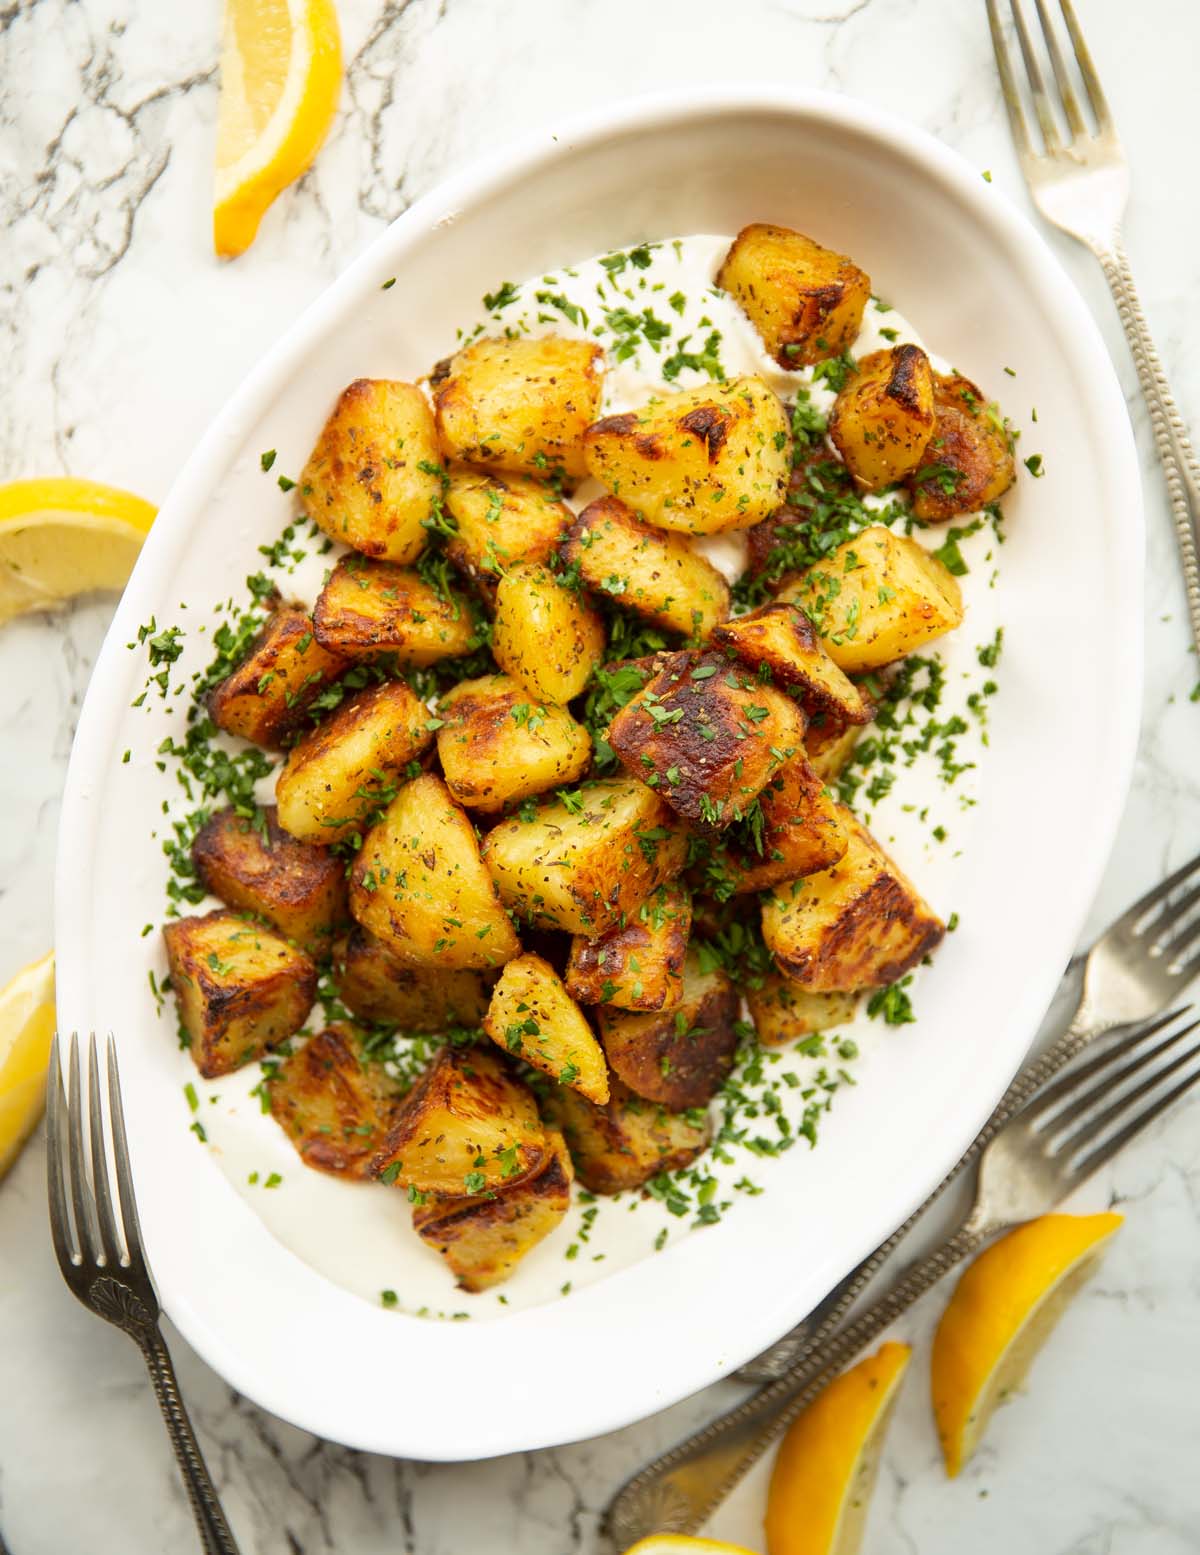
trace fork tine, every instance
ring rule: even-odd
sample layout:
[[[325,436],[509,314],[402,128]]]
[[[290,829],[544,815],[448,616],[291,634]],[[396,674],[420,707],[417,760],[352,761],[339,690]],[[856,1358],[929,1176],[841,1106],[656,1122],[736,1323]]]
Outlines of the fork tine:
[[[1180,867],[1158,885],[1139,898],[1111,927],[1116,930],[1129,932],[1139,936],[1149,930],[1152,922],[1156,922],[1163,915],[1152,911],[1162,906],[1177,889],[1194,876],[1200,877],[1200,854]]]
[[[111,1195],[101,1099],[99,1071],[95,1033],[89,1035],[88,1084],[89,1122],[93,1186],[101,1244],[106,1262],[114,1266],[121,1262],[121,1236],[116,1223]]]
[[[1012,66],[1010,53],[1001,27],[996,0],[986,0],[990,30],[1002,93],[1010,124],[1011,131],[1019,156],[1023,158],[1036,156],[1030,137],[1028,125]]]
[[[1082,114],[1078,98],[1059,45],[1057,34],[1047,13],[1045,0],[1035,0],[1042,31],[1059,92],[1060,99],[1071,131],[1071,139],[1088,134],[1088,129]]]
[[[1125,1146],[1200,1081],[1200,1067],[1166,1094],[1160,1097],[1115,1135],[1099,1144],[1093,1151],[1076,1164],[1075,1171],[1076,1182],[1081,1182],[1109,1161]],[[1178,1063],[1173,1068],[1182,1066]]]
[[[1103,132],[1113,131],[1114,122],[1094,64],[1074,11],[1072,0],[1058,0],[1071,40],[1075,55],[1099,129]]]
[[[76,1251],[71,1238],[71,1222],[64,1179],[62,1154],[64,1118],[66,1103],[63,1089],[58,1034],[52,1040],[49,1064],[46,1120],[48,1192],[52,1238],[59,1263],[64,1268],[76,1261]]]
[[[1155,925],[1157,935],[1153,949],[1165,956],[1173,952],[1185,942],[1189,942],[1200,918],[1189,916],[1200,901],[1200,886],[1197,886],[1176,903],[1168,903]]]
[[[111,1034],[107,1037],[107,1061],[110,1120],[112,1131],[118,1190],[124,1228],[124,1235],[128,1261],[136,1268],[144,1270],[141,1235],[134,1193],[120,1088],[115,1042]]]
[[[81,1095],[78,1035],[72,1032],[69,1053],[68,1108],[68,1153],[71,1191],[77,1236],[81,1253],[96,1263],[103,1252],[98,1243],[94,1219],[94,1202],[88,1182],[84,1151],[84,1130]]]
[[[1024,17],[1021,0],[1010,0],[1010,5],[1028,78],[1036,112],[1046,151],[1050,153],[1060,150],[1062,144],[1049,96],[1046,91],[1041,68]]]
[[[1160,1083],[1161,1079],[1192,1058],[1197,1050],[1195,1043],[1184,1055],[1162,1070],[1154,1072],[1152,1067],[1160,1057],[1200,1027],[1200,1021],[1193,1021],[1108,1076],[1054,1120],[1050,1132],[1055,1135],[1054,1148],[1061,1153],[1072,1152],[1096,1137],[1148,1090]],[[1092,1117],[1084,1116],[1093,1106],[1133,1077],[1151,1070],[1146,1081]],[[1073,1124],[1082,1118],[1077,1127],[1068,1129],[1064,1137],[1059,1131],[1061,1125]]]
[[[1027,1122],[1032,1121],[1054,1109],[1059,1102],[1074,1094],[1077,1088],[1092,1077],[1106,1070],[1110,1064],[1119,1059],[1148,1037],[1152,1036],[1189,1010],[1191,1006],[1181,1006],[1148,1023],[1138,1025],[1129,1034],[1106,1046],[1102,1052],[1083,1063],[1072,1064],[1061,1076],[1042,1088],[1022,1111],[1022,1119]]]

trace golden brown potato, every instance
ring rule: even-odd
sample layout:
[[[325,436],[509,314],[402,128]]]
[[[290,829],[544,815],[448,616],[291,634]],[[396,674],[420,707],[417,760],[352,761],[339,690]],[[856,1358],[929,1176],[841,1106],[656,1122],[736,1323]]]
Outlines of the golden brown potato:
[[[769,974],[758,987],[747,985],[745,996],[758,1039],[764,1046],[782,1046],[845,1023],[853,1018],[858,1001],[858,994],[808,992],[784,976]]]
[[[715,651],[683,652],[669,656],[658,674],[615,715],[606,738],[626,768],[652,785],[679,815],[699,830],[718,831],[746,814],[760,791],[780,767],[801,749],[806,720],[796,703]]]
[[[511,802],[575,781],[588,768],[592,750],[591,737],[566,708],[531,700],[524,687],[507,675],[491,675],[461,682],[439,701],[438,713],[443,722],[437,736],[439,757],[449,790],[457,802],[484,813],[498,812]]]
[[[977,511],[996,500],[1012,485],[1016,474],[1010,433],[996,406],[987,404],[977,386],[961,375],[934,375],[935,426],[920,463],[908,481],[914,515],[925,522],[944,522],[956,516]]]
[[[711,1137],[711,1123],[706,1115],[670,1113],[660,1105],[638,1098],[620,1080],[612,1080],[610,1100],[604,1107],[596,1107],[574,1092],[562,1090],[553,1097],[553,1113],[564,1134],[581,1185],[595,1193],[612,1194],[639,1188],[660,1173],[681,1170],[697,1158],[707,1147]]]
[[[849,992],[894,983],[923,959],[943,939],[946,927],[870,834],[848,810],[841,811],[849,842],[845,856],[829,870],[778,885],[763,897],[762,920],[763,937],[781,973],[812,992]]]
[[[847,258],[790,229],[757,222],[740,230],[717,275],[717,285],[734,296],[756,327],[768,351],[780,365],[791,371],[839,354],[851,346],[859,333],[864,309],[870,295],[870,278]]]
[[[292,748],[276,782],[278,818],[285,831],[308,842],[327,845],[364,828],[393,790],[396,777],[433,741],[428,710],[402,680],[382,682],[352,696]]]
[[[300,477],[300,493],[304,513],[331,537],[368,556],[396,563],[412,563],[422,553],[429,535],[426,523],[441,498],[442,474],[433,412],[419,387],[396,381],[359,379],[344,389]]]
[[[580,1003],[634,1011],[669,1011],[675,1009],[683,998],[683,971],[692,915],[689,893],[675,881],[659,888],[623,920],[597,938],[573,937],[566,972],[567,991]]]
[[[760,817],[752,817],[752,825],[736,828],[737,838],[726,832],[726,845],[719,858],[727,877],[734,882],[735,894],[764,890],[776,884],[827,869],[845,854],[849,842],[838,804],[802,754],[785,764],[759,795]]]
[[[339,1176],[366,1178],[372,1159],[381,1146],[400,1099],[400,1089],[379,1064],[363,1057],[358,1034],[348,1025],[334,1025],[312,1038],[297,1052],[286,1058],[267,1078],[266,1093],[272,1115],[288,1135],[306,1165]]]
[[[844,543],[780,593],[780,599],[798,603],[812,621],[832,661],[849,675],[867,672],[906,657],[960,624],[964,614],[959,583],[943,564],[912,538],[895,534],[881,526],[870,526]]]
[[[404,666],[426,666],[446,658],[465,654],[475,645],[475,620],[465,600],[452,593],[445,599],[413,570],[352,556],[343,558],[332,571],[318,599],[312,619],[318,642],[349,660],[374,660],[388,653]]]
[[[473,826],[438,776],[424,775],[402,786],[379,822],[367,834],[353,868],[350,884],[350,911],[392,954],[410,966],[479,970],[501,965],[520,952],[519,942],[480,854]]]
[[[773,595],[813,559],[809,546],[814,536],[820,536],[830,508],[855,494],[854,482],[844,464],[822,443],[795,452],[786,501],[774,513],[746,533],[747,556],[746,571],[749,579],[762,584]]]
[[[547,485],[522,476],[493,473],[457,465],[450,471],[445,504],[457,532],[445,542],[445,551],[453,563],[489,599],[493,598],[496,580],[514,563],[546,563],[572,519],[572,512]]]
[[[480,1047],[460,1048],[448,1045],[442,1048],[401,1104],[370,1167],[370,1175],[426,1195],[473,1196],[496,1189],[539,1168],[550,1150],[531,1091],[507,1069],[500,1057]]]
[[[463,1289],[477,1293],[507,1280],[519,1262],[560,1224],[569,1207],[574,1170],[561,1133],[547,1129],[547,1152],[542,1165],[529,1175],[489,1193],[467,1198],[433,1198],[414,1206],[413,1225],[421,1239],[444,1259]]]
[[[731,1069],[738,1042],[735,1026],[739,1011],[739,997],[728,975],[718,967],[704,973],[694,952],[689,954],[685,963],[683,999],[673,1012],[639,1013],[602,1008],[598,1015],[601,1043],[614,1074],[637,1095],[678,1112],[702,1106],[712,1098]]]
[[[533,924],[588,936],[598,936],[630,914],[656,889],[681,871],[687,850],[687,836],[670,808],[648,786],[627,777],[585,783],[573,794],[542,802],[530,821],[515,815],[497,824],[483,842],[483,857],[505,903]]]
[[[338,996],[348,1009],[363,1020],[392,1023],[409,1033],[439,1033],[451,1028],[473,1028],[479,1026],[489,1002],[490,986],[486,975],[478,971],[412,967],[396,959],[382,942],[357,925],[333,949],[333,974]]]
[[[807,616],[796,604],[777,600],[716,628],[712,637],[712,645],[736,654],[740,660],[775,685],[799,691],[801,703],[807,713],[831,711],[846,722],[861,724],[871,720],[873,706],[830,658]]]
[[[219,728],[269,748],[277,747],[305,721],[309,707],[320,691],[348,667],[346,659],[326,649],[315,639],[313,622],[305,608],[295,605],[279,605],[238,666],[207,695],[210,715]]]
[[[550,570],[540,565],[519,563],[509,568],[497,587],[492,642],[493,654],[498,664],[525,687],[528,694],[551,703],[564,704],[583,691],[596,665],[603,659],[606,637],[602,618],[582,594],[561,584]]]
[[[591,1027],[552,966],[539,955],[526,952],[507,963],[495,987],[483,1026],[489,1037],[503,1049],[550,1076],[557,1084],[571,1088],[600,1106],[609,1099],[608,1066]]]
[[[191,1055],[203,1077],[211,1078],[234,1071],[301,1028],[316,998],[317,970],[309,956],[279,935],[234,912],[218,910],[206,915],[169,921],[163,932],[173,990]]]
[[[197,834],[192,844],[192,858],[200,881],[227,904],[257,914],[319,959],[328,955],[336,929],[348,918],[344,864],[329,852],[296,840],[279,825],[275,807],[268,807],[253,820],[238,815],[232,808],[216,812]]]
[[[549,478],[561,475],[574,482],[585,474],[582,441],[584,430],[593,421],[599,402],[603,376],[603,351],[592,342],[549,336],[538,338],[482,338],[460,350],[447,365],[444,375],[436,374],[434,397],[438,432],[443,446],[452,457],[480,466]]]
[[[583,439],[588,471],[651,525],[695,536],[749,528],[772,513],[784,499],[791,465],[791,434],[787,416],[775,392],[760,377],[748,376],[654,398],[637,410],[609,416],[590,425]]]
[[[839,392],[828,421],[828,434],[860,487],[877,492],[909,475],[924,462],[924,451],[934,430],[933,374],[927,355],[919,346],[905,344],[870,353],[858,361],[856,370]]]
[[[584,581],[595,592],[608,595],[622,607],[662,627],[701,641],[707,639],[715,625],[729,616],[730,594],[727,582],[717,569],[680,537],[658,531],[641,522],[627,505],[613,496],[593,501],[579,514],[568,533],[562,553],[567,563],[577,566]]]
[[[832,784],[837,779],[848,764],[863,730],[861,725],[847,724],[832,713],[817,713],[810,721],[805,734],[805,756],[814,773],[826,784]]]

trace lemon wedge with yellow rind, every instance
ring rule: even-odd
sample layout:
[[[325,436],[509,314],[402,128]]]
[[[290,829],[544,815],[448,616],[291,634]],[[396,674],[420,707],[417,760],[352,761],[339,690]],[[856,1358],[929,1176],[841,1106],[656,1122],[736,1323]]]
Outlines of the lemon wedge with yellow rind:
[[[649,1536],[640,1540],[626,1551],[623,1555],[755,1555],[751,1551],[739,1545],[679,1534],[663,1533]]]
[[[0,993],[0,1179],[6,1173],[40,1118],[43,1109],[49,1053],[55,1026],[55,985],[53,951],[40,960],[22,969]]]

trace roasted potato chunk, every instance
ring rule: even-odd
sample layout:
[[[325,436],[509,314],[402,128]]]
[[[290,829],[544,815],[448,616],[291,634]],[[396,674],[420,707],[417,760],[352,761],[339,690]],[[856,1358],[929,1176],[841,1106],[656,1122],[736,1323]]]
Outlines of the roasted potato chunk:
[[[787,416],[775,392],[760,378],[749,376],[658,397],[635,411],[608,416],[588,427],[583,439],[588,471],[654,526],[695,536],[749,528],[772,513],[784,499],[791,465],[791,434]]]
[[[683,972],[692,914],[689,893],[676,882],[660,887],[623,920],[594,940],[575,935],[572,940],[565,981],[568,992],[580,1003],[634,1011],[675,1010],[683,996]]]
[[[773,885],[832,867],[846,852],[848,841],[839,806],[802,754],[791,759],[762,790],[759,797],[760,816],[726,834],[722,863],[729,877],[736,881],[735,894],[764,890]]]
[[[1016,474],[1010,432],[996,407],[985,402],[979,388],[961,375],[934,375],[935,426],[919,466],[907,480],[915,516],[925,522],[944,522],[956,516],[978,510],[999,499],[1013,483]]]
[[[552,1110],[564,1134],[580,1183],[594,1193],[611,1194],[639,1188],[659,1173],[680,1170],[698,1158],[711,1139],[711,1124],[706,1115],[672,1113],[637,1096],[620,1081],[614,1078],[608,1103],[597,1108],[573,1091],[561,1090],[554,1097]]]
[[[964,614],[959,583],[940,561],[911,538],[895,534],[881,526],[870,526],[845,542],[781,593],[779,598],[800,604],[812,621],[832,661],[848,674],[864,673],[903,658],[959,625]]]
[[[473,1028],[479,1025],[489,1004],[490,988],[486,974],[471,970],[429,969],[407,965],[392,955],[385,945],[357,924],[333,949],[333,972],[338,995],[349,1010],[363,1020],[392,1023],[409,1033],[439,1033],[453,1027]]]
[[[687,850],[687,837],[671,809],[646,785],[626,777],[585,783],[572,795],[542,802],[531,821],[516,815],[498,823],[483,841],[483,857],[505,903],[534,924],[595,937],[630,915],[652,892],[681,871]]]
[[[833,783],[846,767],[863,732],[862,725],[848,724],[832,713],[818,713],[811,718],[805,734],[805,756],[814,773],[826,784]]]
[[[771,356],[783,367],[792,371],[839,354],[851,346],[859,332],[871,285],[869,277],[847,258],[790,229],[756,222],[740,230],[718,273],[716,284],[736,299],[755,326]]]
[[[828,435],[861,488],[877,492],[907,476],[924,463],[924,451],[934,431],[934,398],[932,370],[926,353],[915,345],[905,344],[867,354],[858,361],[856,370],[839,392],[829,418]]]
[[[398,776],[433,740],[429,712],[403,681],[386,681],[353,695],[294,746],[275,782],[279,824],[291,835],[313,843],[328,845],[366,826]]]
[[[564,476],[573,482],[586,474],[582,444],[584,429],[593,421],[599,402],[603,376],[603,351],[592,342],[549,336],[538,338],[481,338],[462,349],[435,376],[436,425],[443,446],[453,457],[475,465],[539,477]]]
[[[603,619],[581,594],[563,585],[542,565],[520,563],[510,568],[497,586],[492,645],[495,661],[521,684],[530,695],[550,703],[564,704],[580,693],[603,656],[606,641]]]
[[[317,972],[311,957],[274,932],[237,913],[219,909],[206,915],[170,921],[163,930],[171,983],[191,1055],[203,1077],[212,1078],[233,1071],[300,1029],[316,998]]]
[[[810,547],[813,537],[820,534],[828,518],[829,510],[855,493],[854,481],[843,463],[831,454],[824,441],[796,453],[790,475],[786,501],[774,513],[746,533],[747,558],[746,571],[750,579],[763,585],[773,595],[814,559]]]
[[[400,1089],[380,1065],[362,1056],[358,1035],[347,1025],[335,1025],[313,1037],[297,1052],[286,1058],[267,1078],[266,1094],[272,1115],[288,1135],[306,1165],[336,1175],[363,1179],[381,1146],[400,1099]]]
[[[463,1289],[477,1293],[507,1280],[519,1262],[560,1224],[569,1207],[574,1170],[562,1136],[557,1130],[546,1130],[547,1151],[543,1164],[528,1176],[492,1192],[468,1198],[435,1198],[414,1206],[413,1225],[421,1239],[444,1259]]]
[[[860,724],[870,721],[873,706],[830,658],[806,614],[797,606],[783,600],[764,605],[715,629],[711,644],[733,653],[744,663],[761,673],[774,684],[797,690],[806,712],[831,711],[846,722]]]
[[[565,707],[530,700],[525,687],[507,675],[492,675],[458,683],[439,703],[439,716],[445,721],[437,736],[439,757],[449,790],[458,802],[481,812],[497,812],[512,802],[577,780],[590,764],[592,746],[590,736]]]
[[[764,978],[760,986],[746,986],[745,995],[751,1019],[759,1041],[765,1046],[783,1046],[845,1023],[853,1018],[858,1001],[858,994],[809,992],[784,977],[773,973]]]
[[[657,675],[615,715],[606,739],[627,769],[655,788],[675,811],[698,830],[716,831],[741,818],[776,771],[800,750],[806,721],[797,704],[718,652],[672,654]]]
[[[553,967],[538,954],[525,953],[507,963],[495,987],[483,1025],[488,1036],[503,1049],[545,1073],[562,1086],[571,1087],[599,1106],[609,1099],[608,1065],[590,1026]]]
[[[344,864],[326,850],[296,840],[279,825],[275,807],[267,807],[254,821],[229,808],[216,812],[197,834],[192,844],[192,858],[200,881],[227,904],[259,915],[320,960],[329,952],[335,932],[348,917]]]
[[[378,938],[393,955],[410,966],[479,970],[501,965],[520,952],[517,937],[481,858],[474,829],[439,777],[426,774],[402,786],[381,819],[365,836],[350,879],[350,910],[357,921]]]
[[[614,1073],[633,1093],[678,1112],[704,1105],[713,1097],[731,1068],[738,1041],[735,1025],[739,1011],[739,998],[728,975],[718,967],[704,973],[694,951],[686,957],[683,998],[673,1012],[639,1013],[602,1008],[598,1015],[601,1044]]]
[[[472,1196],[498,1189],[540,1167],[550,1150],[531,1091],[508,1070],[499,1056],[479,1047],[461,1048],[445,1045],[401,1103],[371,1166],[370,1175],[422,1194]]]
[[[372,558],[403,564],[415,561],[425,547],[429,532],[426,523],[440,501],[442,487],[439,449],[432,410],[419,387],[396,381],[359,379],[344,389],[301,475],[299,487],[304,513],[331,537]]]
[[[727,582],[717,569],[680,537],[660,532],[641,522],[625,503],[611,496],[591,502],[577,517],[562,548],[565,561],[578,567],[583,580],[597,593],[607,594],[626,609],[666,629],[702,641],[707,639],[715,625],[729,616],[730,594]]]
[[[944,937],[946,927],[875,840],[848,810],[841,813],[848,835],[848,848],[842,859],[830,869],[779,885],[763,897],[762,922],[763,938],[781,973],[811,992],[850,992],[893,983],[917,965]]]
[[[372,660],[392,654],[398,665],[426,666],[446,658],[466,654],[475,644],[476,622],[465,600],[451,592],[445,598],[414,571],[389,563],[346,557],[333,569],[317,601],[312,622],[319,643],[350,660]]]
[[[236,669],[208,693],[209,714],[220,729],[269,748],[277,747],[304,722],[309,708],[320,691],[347,668],[347,660],[324,647],[315,639],[313,622],[307,611],[298,605],[279,605]]]
[[[549,486],[520,475],[506,475],[457,466],[450,470],[445,505],[456,532],[445,542],[445,551],[457,568],[490,600],[494,595],[496,581],[513,563],[546,563],[572,519],[572,513]]]

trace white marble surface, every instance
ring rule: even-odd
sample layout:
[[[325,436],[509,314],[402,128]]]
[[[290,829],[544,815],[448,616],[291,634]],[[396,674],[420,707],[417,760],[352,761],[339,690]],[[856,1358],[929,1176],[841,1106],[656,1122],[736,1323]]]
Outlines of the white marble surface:
[[[582,106],[671,84],[737,78],[834,87],[897,110],[934,130],[1024,204],[994,77],[980,0],[604,0],[341,0],[349,76],[337,125],[315,171],[274,207],[252,252],[230,267],[211,257],[207,198],[215,106],[216,5],[152,0],[11,0],[0,9],[0,321],[7,372],[0,401],[0,479],[61,471],[113,481],[158,499],[213,412],[276,334],[404,204],[470,156]],[[1200,1480],[1195,1471],[1200,1351],[1200,1097],[1155,1131],[1088,1192],[1088,1206],[1119,1202],[1130,1217],[1106,1264],[1039,1361],[1026,1396],[1001,1414],[967,1475],[945,1482],[929,1420],[924,1348],[941,1299],[926,1300],[901,1330],[921,1347],[891,1434],[865,1546],[869,1555],[918,1550],[923,1554],[1179,1555],[1200,1549]],[[246,1555],[407,1552],[423,1555],[552,1555],[599,1550],[598,1510],[628,1471],[737,1396],[727,1384],[612,1438],[475,1466],[433,1467],[347,1453],[279,1423],[236,1397],[176,1339],[174,1351],[204,1447]],[[0,1192],[0,1527],[16,1555],[190,1550],[190,1517],[136,1350],[77,1306],[59,1281],[45,1232],[42,1147],[36,1141]],[[1181,402],[1200,420],[1200,362],[1185,347],[1200,314],[1200,213],[1195,196],[1192,63],[1200,49],[1200,12],[1190,0],[1078,0],[1136,171],[1127,245]],[[72,728],[111,602],[92,601],[65,615],[16,623],[0,634],[0,980],[50,943],[53,836]],[[1147,693],[1141,757],[1121,833],[1094,916],[1097,925],[1200,842],[1196,683],[1165,500],[1127,353],[1099,274],[1081,251],[1053,240],[1100,320],[1129,398],[1145,466],[1148,510]],[[721,1516],[721,1530],[760,1546],[761,1483],[748,1481]]]

